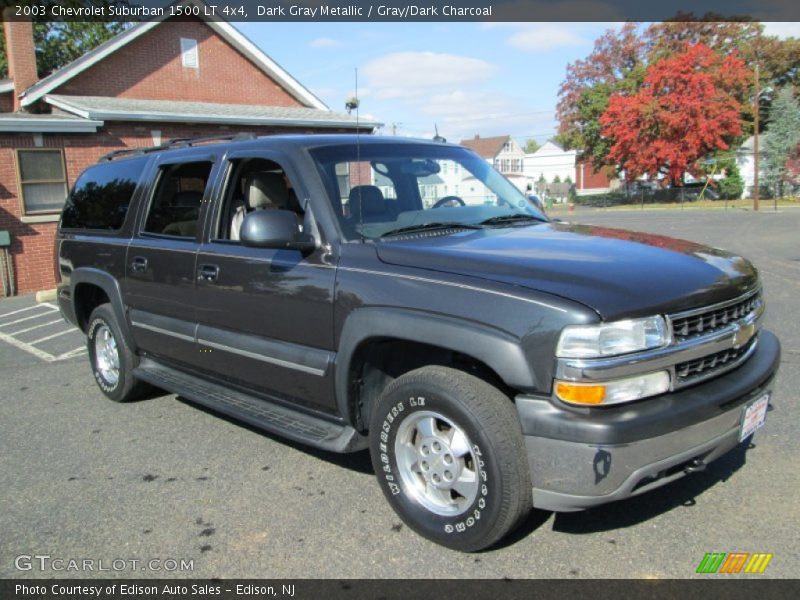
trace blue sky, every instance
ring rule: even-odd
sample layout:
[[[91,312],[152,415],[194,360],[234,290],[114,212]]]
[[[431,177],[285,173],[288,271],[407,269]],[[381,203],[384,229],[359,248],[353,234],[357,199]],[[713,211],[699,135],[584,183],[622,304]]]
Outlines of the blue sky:
[[[555,110],[558,88],[565,75],[567,64],[590,54],[596,37],[620,23],[277,23],[251,22],[233,24],[334,110],[341,111],[354,90],[354,70],[358,67],[361,115],[386,123],[381,133],[391,133],[394,122],[398,135],[432,137],[436,123],[440,134],[452,142],[479,134],[483,136],[510,134],[521,142],[530,137],[542,142],[556,134]],[[783,36],[800,34],[799,23],[766,23],[766,33]]]
[[[510,134],[521,141],[531,137],[542,143],[556,132],[555,110],[558,86],[564,77],[567,64],[590,53],[594,40],[613,24],[544,23],[234,23],[236,27],[336,111],[343,111],[345,100],[354,90],[354,69],[358,68],[362,116],[372,117],[385,123],[383,133],[390,133],[392,123],[397,123],[397,134],[430,137],[437,123],[440,134],[453,141],[476,134],[489,135]]]

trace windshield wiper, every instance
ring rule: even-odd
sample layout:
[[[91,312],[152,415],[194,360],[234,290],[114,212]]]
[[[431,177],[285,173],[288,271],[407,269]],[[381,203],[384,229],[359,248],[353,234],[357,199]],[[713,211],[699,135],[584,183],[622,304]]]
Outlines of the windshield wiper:
[[[546,219],[532,215],[523,213],[513,213],[515,214],[503,215],[489,218],[480,222],[480,225],[488,226],[534,220],[542,222],[547,222]]]
[[[457,222],[432,222],[428,223],[412,225],[390,230],[380,235],[380,237],[386,237],[408,233],[413,233],[421,231],[437,229],[481,229],[483,228],[479,225]]]

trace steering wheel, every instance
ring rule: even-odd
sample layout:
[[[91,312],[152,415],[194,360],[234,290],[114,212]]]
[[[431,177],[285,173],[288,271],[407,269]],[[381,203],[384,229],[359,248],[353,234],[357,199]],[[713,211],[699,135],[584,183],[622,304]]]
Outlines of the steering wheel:
[[[466,206],[466,205],[463,199],[457,196],[450,195],[441,198],[430,208],[434,208],[433,209],[447,206],[451,207],[456,206]]]

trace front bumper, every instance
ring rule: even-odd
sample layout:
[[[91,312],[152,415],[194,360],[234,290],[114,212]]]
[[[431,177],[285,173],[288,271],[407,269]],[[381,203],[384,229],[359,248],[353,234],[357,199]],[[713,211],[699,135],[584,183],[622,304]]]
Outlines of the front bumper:
[[[534,507],[557,511],[575,511],[637,495],[668,483],[718,458],[736,446],[744,405],[770,391],[780,360],[780,345],[776,337],[768,331],[761,331],[755,351],[748,361],[733,371],[701,384],[657,397],[614,407],[571,410],[556,406],[549,398],[521,395],[515,399],[525,439],[532,478]]]

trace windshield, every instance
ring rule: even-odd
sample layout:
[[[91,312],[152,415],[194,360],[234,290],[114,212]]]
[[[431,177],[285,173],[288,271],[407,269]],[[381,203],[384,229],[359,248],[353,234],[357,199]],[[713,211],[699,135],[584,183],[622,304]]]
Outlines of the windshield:
[[[372,142],[358,147],[354,144],[318,148],[311,152],[319,167],[331,201],[347,239],[386,238],[420,229],[516,226],[531,221],[548,219],[514,185],[493,169],[487,161],[465,148],[422,144]]]

